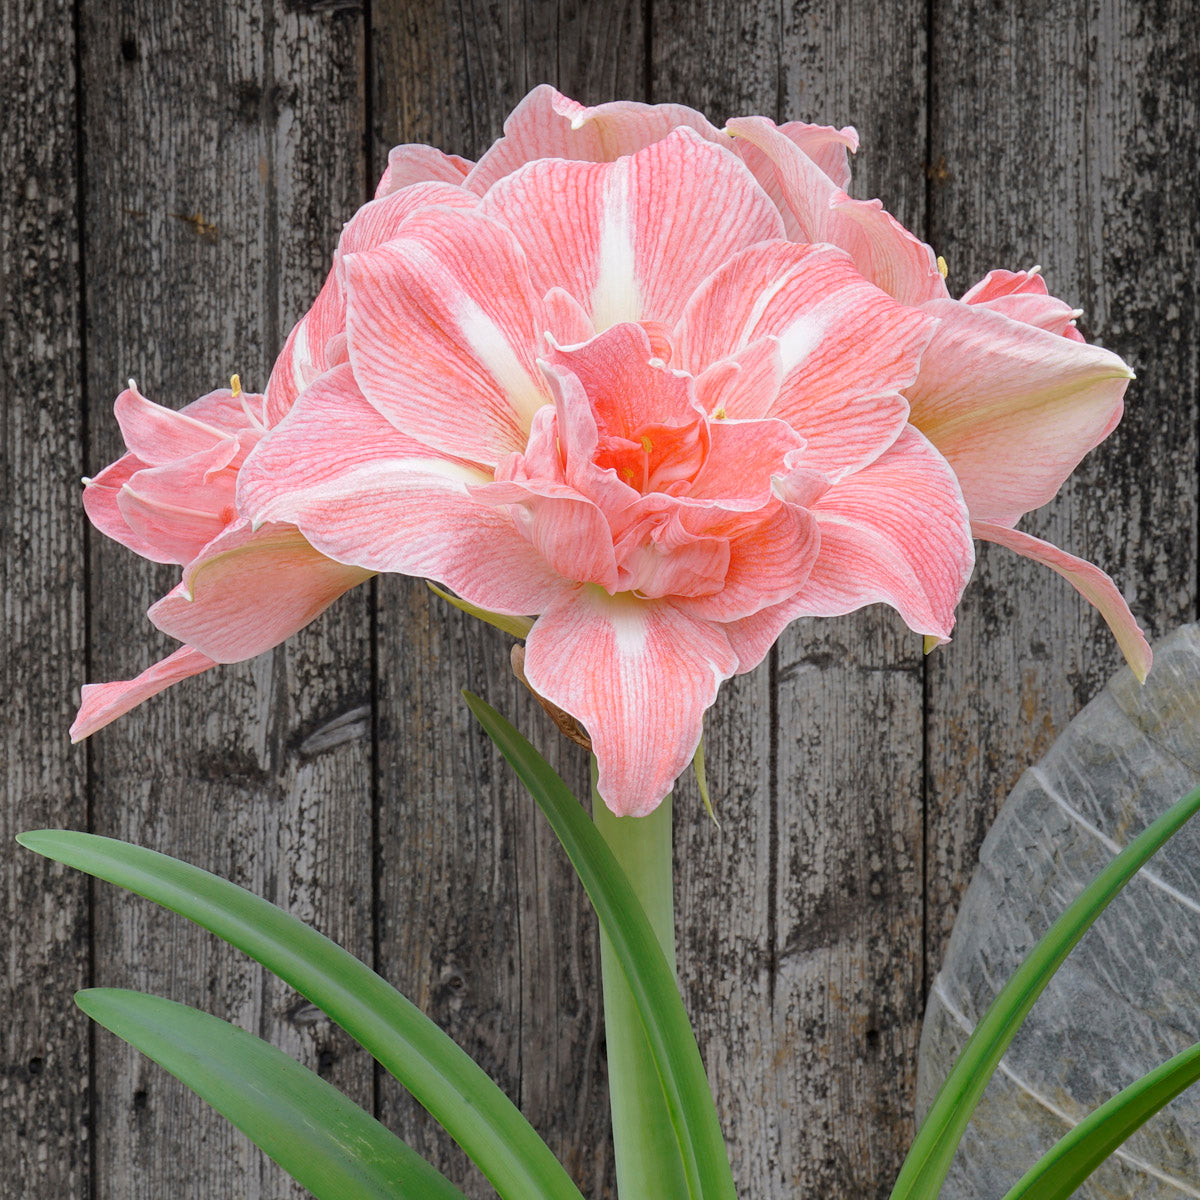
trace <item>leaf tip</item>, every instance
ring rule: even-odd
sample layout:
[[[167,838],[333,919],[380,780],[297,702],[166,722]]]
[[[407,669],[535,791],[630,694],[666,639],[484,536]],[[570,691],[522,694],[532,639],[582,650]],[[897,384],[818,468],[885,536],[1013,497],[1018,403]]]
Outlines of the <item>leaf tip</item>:
[[[51,848],[55,840],[65,831],[47,828],[25,831],[15,835],[15,841],[24,848],[47,857],[55,857]]]

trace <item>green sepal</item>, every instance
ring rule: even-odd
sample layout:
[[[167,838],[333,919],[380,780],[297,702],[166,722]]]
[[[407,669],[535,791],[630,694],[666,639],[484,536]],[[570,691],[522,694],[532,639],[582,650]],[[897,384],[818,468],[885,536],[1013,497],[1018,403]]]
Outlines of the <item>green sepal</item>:
[[[431,591],[465,613],[499,629],[512,636],[523,640],[528,634],[534,623],[533,618],[500,614],[484,609],[458,597],[427,579],[427,585]]]

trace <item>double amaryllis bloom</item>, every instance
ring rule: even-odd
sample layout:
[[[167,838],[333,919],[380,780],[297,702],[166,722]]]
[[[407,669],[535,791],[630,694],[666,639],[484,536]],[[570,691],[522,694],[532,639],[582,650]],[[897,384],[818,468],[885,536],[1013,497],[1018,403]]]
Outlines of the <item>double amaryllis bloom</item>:
[[[184,565],[182,584],[150,609],[151,620],[185,646],[135,680],[87,688],[73,735],[83,737],[178,678],[275,646],[353,584],[381,570],[431,578],[489,612],[531,618],[523,670],[532,688],[586,726],[598,761],[600,794],[621,815],[652,811],[696,750],[704,714],[724,679],[757,666],[788,622],[887,602],[925,638],[946,641],[973,564],[972,533],[1057,569],[1103,612],[1136,672],[1145,676],[1150,650],[1115,586],[1099,569],[1015,529],[1021,516],[1052,498],[1077,462],[1118,423],[1130,371],[1116,355],[1082,342],[1071,311],[1031,272],[994,271],[960,300],[950,298],[935,254],[879,206],[846,195],[855,132],[743,117],[719,130],[683,106],[616,103],[586,108],[540,86],[511,115],[503,135],[476,165],[421,145],[394,149],[376,197],[346,225],[325,287],[289,337],[263,397],[216,392],[173,414],[125,391],[116,406],[130,452],[90,483],[85,499],[95,524],[146,557]]]

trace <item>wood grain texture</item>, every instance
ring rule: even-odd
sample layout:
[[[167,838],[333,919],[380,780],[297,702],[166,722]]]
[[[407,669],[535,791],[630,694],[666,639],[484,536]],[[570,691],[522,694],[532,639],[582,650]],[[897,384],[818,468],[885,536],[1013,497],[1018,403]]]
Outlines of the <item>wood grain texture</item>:
[[[510,640],[449,608],[418,582],[391,579],[381,583],[379,617],[380,837],[379,967],[466,1048],[513,1098],[590,1198],[614,1195],[595,920],[558,844],[532,801],[469,717],[458,691],[465,686],[479,693],[530,734],[580,796],[588,794],[586,756],[563,741],[508,667]],[[378,169],[395,141],[423,141],[475,158],[500,134],[503,118],[531,87],[547,81],[586,103],[643,94],[643,35],[639,5],[389,3],[373,7],[374,123]],[[401,1090],[384,1079],[382,1117],[475,1197],[493,1194],[463,1156]]]
[[[1193,5],[1187,4],[938,4],[934,6],[930,217],[933,244],[948,259],[952,289],[961,292],[991,267],[1042,265],[1052,292],[1085,311],[1078,324],[1088,337],[1124,355],[1140,377],[1128,388],[1126,417],[1114,435],[1084,461],[1057,499],[1022,522],[1022,527],[1106,567],[1153,636],[1163,634],[1196,612],[1198,226],[1195,188],[1200,61]],[[1039,757],[1121,661],[1101,619],[1059,577],[996,548],[984,548],[953,645],[931,657],[929,701],[929,967],[936,970],[983,834],[1020,772]]]
[[[3,431],[4,502],[0,510],[0,579],[5,613],[0,672],[6,704],[0,743],[0,775],[4,779],[0,816],[0,957],[4,973],[0,1030],[0,1176],[9,1195],[85,1197],[90,1177],[88,1126],[88,1029],[70,1001],[73,991],[88,981],[87,882],[17,847],[12,838],[23,830],[47,826],[87,826],[85,758],[70,748],[65,732],[72,714],[72,694],[84,656],[83,521],[76,505],[82,442],[77,195],[75,41],[70,6],[54,0],[0,6],[0,110],[5,116],[0,148],[0,415]]]
[[[706,737],[723,759],[711,772],[714,788],[735,798],[720,808],[724,830],[717,838],[706,822],[677,821],[681,973],[727,1128],[739,1187],[744,1195],[887,1195],[909,1129],[922,995],[922,670],[919,644],[891,614],[876,610],[837,622],[801,622],[789,629],[767,663],[717,700]],[[860,127],[865,149],[856,164],[856,195],[883,195],[891,209],[921,228],[924,194],[924,41],[916,4],[883,13],[876,5],[658,4],[653,32],[654,98],[702,106],[716,122],[740,112]]]
[[[110,401],[125,377],[133,374],[151,397],[176,407],[240,373],[247,388],[261,388],[284,331],[321,282],[341,219],[363,196],[362,20],[355,13],[272,4],[146,3],[85,5],[87,320],[96,352],[89,357],[90,462],[98,468],[120,449]],[[360,589],[281,649],[181,685],[101,733],[94,740],[96,830],[173,853],[233,879],[307,919],[358,953],[370,956],[371,702],[368,589]],[[373,1089],[371,1061],[305,1003],[239,954],[184,922],[105,886],[96,888],[96,983],[138,987],[207,1009],[281,1045],[369,1105]],[[267,1199],[306,1194],[219,1117],[148,1061],[106,1034],[97,1034],[96,1197],[227,1196]],[[145,621],[144,606],[174,582],[177,569],[153,567],[99,537],[92,557],[94,678],[128,677],[171,647]]]
[[[1198,477],[1200,50],[1186,0],[1016,3],[625,0],[605,5],[572,0],[183,0],[179,3],[17,0],[0,8],[4,129],[0,141],[1,396],[5,420],[6,776],[3,845],[19,827],[83,824],[176,854],[263,892],[369,959],[482,1062],[562,1157],[590,1200],[614,1195],[594,919],[552,834],[457,697],[466,685],[528,731],[581,796],[588,786],[584,755],[561,739],[508,670],[508,641],[400,578],[357,590],[281,650],[182,684],[72,752],[64,736],[83,676],[127,678],[171,648],[142,615],[177,577],[84,530],[76,482],[120,451],[110,401],[131,373],[152,397],[178,407],[237,372],[259,387],[287,328],[313,298],[341,224],[370,191],[392,143],[414,139],[477,157],[527,89],[545,80],[585,103],[620,97],[689,102],[717,121],[743,111],[859,127],[854,194],[877,197],[947,256],[956,293],[991,267],[1042,263],[1053,291],[1084,309],[1084,332],[1126,356],[1138,372],[1122,427],[1026,527],[1111,569],[1153,634],[1196,615]],[[1107,630],[1061,579],[1001,551],[984,549],[951,646],[923,661],[918,642],[885,610],[794,626],[760,669],[724,687],[705,732],[719,831],[705,817],[689,777],[677,789],[675,858],[681,973],[745,1197],[885,1196],[910,1133],[916,1039],[924,997],[995,805],[1119,663]],[[60,1197],[294,1197],[301,1191],[172,1079],[102,1032],[91,1038],[68,995],[87,981],[140,987],[209,1009],[269,1037],[370,1106],[477,1198],[492,1192],[406,1094],[307,1006],[234,952],[143,902],[82,880],[5,849],[5,955],[11,1016],[0,1036],[0,1168],[19,1194]],[[81,61],[76,158],[75,27]]]

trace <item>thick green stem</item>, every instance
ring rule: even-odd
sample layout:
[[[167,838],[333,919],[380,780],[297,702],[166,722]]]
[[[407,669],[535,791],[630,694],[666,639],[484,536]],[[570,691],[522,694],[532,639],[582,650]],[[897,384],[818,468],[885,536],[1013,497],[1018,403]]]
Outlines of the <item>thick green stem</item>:
[[[601,958],[610,1097],[619,1196],[624,1200],[675,1200],[689,1194],[662,1087],[630,989],[608,939],[601,933]],[[672,820],[670,795],[650,816],[618,818],[609,810],[593,786],[592,806],[594,823],[628,877],[672,970],[675,965],[675,939],[673,905]]]

